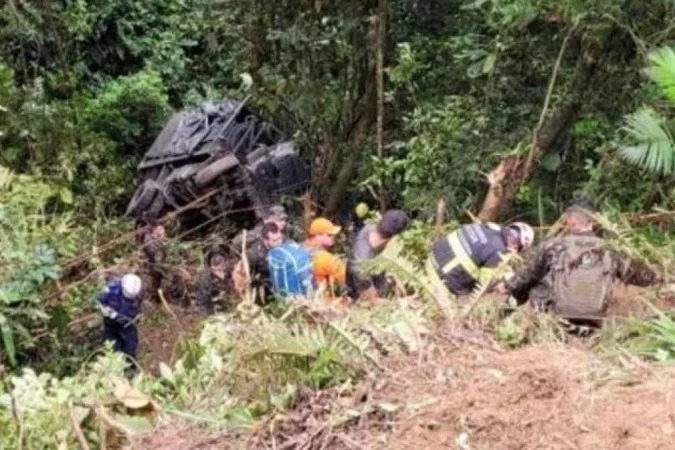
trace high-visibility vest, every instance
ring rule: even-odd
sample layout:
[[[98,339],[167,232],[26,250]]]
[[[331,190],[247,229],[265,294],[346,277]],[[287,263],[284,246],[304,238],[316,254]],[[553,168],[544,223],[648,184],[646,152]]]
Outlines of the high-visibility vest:
[[[489,278],[502,261],[502,256],[508,251],[501,227],[493,223],[466,225],[434,243],[431,256],[432,264],[438,274],[455,294],[465,294],[471,292],[477,281]]]

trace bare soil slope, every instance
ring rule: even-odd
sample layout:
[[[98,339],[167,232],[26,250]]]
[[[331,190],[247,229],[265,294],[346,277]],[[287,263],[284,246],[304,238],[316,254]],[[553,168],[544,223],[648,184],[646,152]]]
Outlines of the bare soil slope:
[[[369,448],[457,448],[458,443],[467,443],[473,449],[573,449],[598,448],[672,449],[675,439],[675,368],[643,365],[630,371],[602,363],[585,351],[566,348],[531,347],[503,353],[472,345],[455,346],[449,342],[435,346],[420,360],[410,357],[390,362],[389,367],[393,374],[382,388],[373,392],[370,401],[392,403],[400,407],[393,417],[353,429],[349,437],[353,444]],[[418,408],[426,403],[430,406]]]
[[[566,346],[529,346],[509,351],[499,348],[487,334],[477,331],[441,328],[426,343],[421,353],[387,358],[382,361],[383,369],[352,388],[302,392],[293,410],[261,426],[253,436],[239,435],[226,431],[206,431],[177,419],[132,443],[134,449],[223,449],[227,448],[268,449],[489,449],[675,449],[675,367],[642,362],[636,359],[602,360],[586,349],[585,341],[576,341]],[[621,316],[645,316],[654,313],[639,297],[640,291],[617,285],[612,313]],[[156,354],[146,360],[144,366],[155,370],[156,361],[167,359],[178,333],[166,333],[156,330],[148,332],[149,351]],[[193,331],[200,318],[185,313],[181,318],[183,331]],[[656,304],[663,309],[673,308],[674,298],[663,298]]]
[[[207,449],[240,448],[317,449],[323,448],[386,449],[436,449],[459,448],[484,449],[671,449],[675,439],[675,367],[639,364],[628,369],[601,361],[587,351],[565,347],[552,348],[530,347],[508,352],[493,348],[487,338],[461,336],[446,331],[438,334],[423,353],[390,359],[385,364],[384,371],[361,383],[354,389],[303,393],[294,409],[283,420],[264,425],[258,434],[246,440],[222,433],[208,433],[191,426],[173,424],[139,440],[133,448],[154,449]],[[345,425],[339,426],[349,413],[354,418]]]

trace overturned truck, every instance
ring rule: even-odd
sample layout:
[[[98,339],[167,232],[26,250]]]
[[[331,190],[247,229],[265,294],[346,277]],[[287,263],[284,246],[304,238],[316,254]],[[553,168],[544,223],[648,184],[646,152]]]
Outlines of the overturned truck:
[[[292,143],[284,138],[284,134],[270,123],[262,120],[244,101],[226,100],[204,104],[197,108],[176,113],[159,134],[138,167],[141,183],[128,205],[126,215],[141,220],[147,217],[161,217],[169,212],[179,210],[178,219],[184,232],[197,229],[204,231],[217,226],[227,234],[234,234],[237,230],[250,227],[263,216],[270,203],[279,202],[283,195],[296,195],[305,191],[310,181],[308,170]]]

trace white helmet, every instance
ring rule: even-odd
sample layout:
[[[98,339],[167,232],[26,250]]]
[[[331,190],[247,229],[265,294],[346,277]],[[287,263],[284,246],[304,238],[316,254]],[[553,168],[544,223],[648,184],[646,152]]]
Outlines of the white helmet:
[[[121,283],[123,296],[129,299],[137,297],[141,291],[142,283],[140,277],[134,274],[127,274],[122,277]]]
[[[507,227],[512,228],[518,231],[519,235],[521,250],[524,250],[532,246],[534,239],[534,232],[533,228],[529,225],[523,222],[514,222]]]

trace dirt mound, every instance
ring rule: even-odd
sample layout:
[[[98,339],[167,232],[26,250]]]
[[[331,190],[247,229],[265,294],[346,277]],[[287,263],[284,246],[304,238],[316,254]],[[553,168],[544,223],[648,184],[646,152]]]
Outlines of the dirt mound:
[[[139,348],[139,364],[145,370],[155,375],[159,375],[159,363],[163,362],[170,365],[173,359],[178,343],[183,339],[197,336],[204,318],[194,307],[183,307],[175,305],[168,305],[172,312],[168,312],[163,305],[148,301],[144,306],[143,313],[139,326],[140,343]]]
[[[601,362],[587,352],[568,348],[531,347],[509,352],[492,351],[485,346],[466,345],[458,346],[446,339],[439,341],[420,358],[416,355],[389,363],[391,374],[384,385],[372,390],[369,402],[395,405],[397,411],[384,422],[353,428],[349,437],[354,443],[367,448],[422,448],[523,449],[546,448],[557,449],[580,448],[671,448],[675,433],[675,401],[672,397],[675,386],[675,369],[658,368],[658,372],[645,368],[637,372],[628,372]]]
[[[646,290],[621,283],[617,283],[614,288],[612,301],[610,302],[608,314],[613,316],[626,317],[648,317],[654,315],[654,310],[644,301],[647,301],[656,307],[662,310],[671,310],[675,309],[675,294],[666,288],[657,296],[646,294]]]
[[[208,433],[194,426],[190,425],[172,423],[156,430],[152,433],[141,438],[133,442],[132,448],[139,449],[186,450],[184,449],[199,450],[225,450],[231,448],[228,444],[229,438],[221,433]]]
[[[173,425],[156,431],[134,444],[133,448],[154,449],[268,448],[287,449],[463,449],[535,449],[634,448],[671,449],[675,433],[675,368],[637,362],[630,368],[601,360],[586,350],[567,347],[528,347],[511,351],[500,350],[487,335],[445,329],[435,335],[421,353],[389,358],[384,361],[383,372],[373,373],[370,378],[351,388],[342,387],[323,391],[302,391],[291,410],[258,427],[259,432],[250,437],[210,433],[192,426]]]

